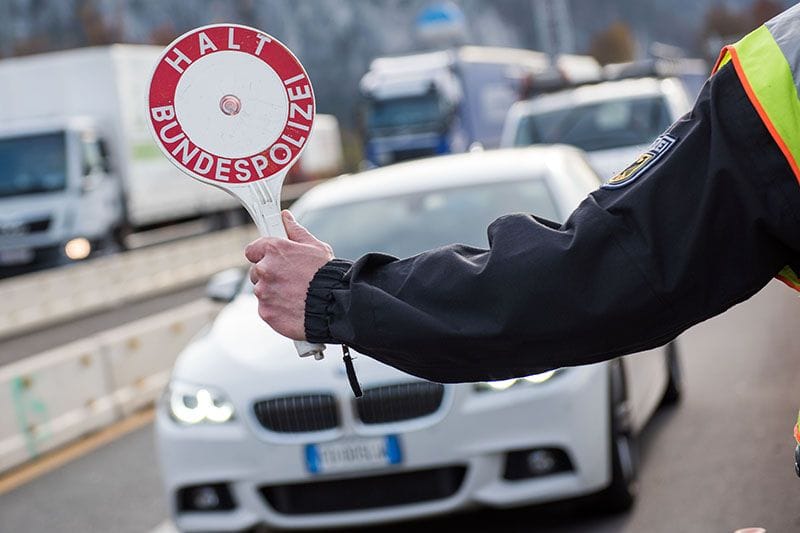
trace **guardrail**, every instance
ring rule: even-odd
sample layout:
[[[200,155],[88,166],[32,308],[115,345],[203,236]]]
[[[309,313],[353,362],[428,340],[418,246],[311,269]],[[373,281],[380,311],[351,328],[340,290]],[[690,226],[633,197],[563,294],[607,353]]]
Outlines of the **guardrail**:
[[[163,390],[176,357],[193,336],[216,315],[221,306],[203,299],[4,366],[0,368],[0,473],[123,418],[153,402]],[[68,267],[0,281],[0,338],[7,337],[200,282],[219,271],[244,264],[243,247],[258,236],[255,228],[249,225],[93,260]],[[284,191],[284,208],[317,182],[287,185]]]
[[[122,303],[138,300],[201,282],[218,271],[245,264],[243,250],[246,244],[257,237],[255,227],[247,226],[217,232],[171,243],[100,258],[67,267],[0,281],[0,338],[18,334],[70,319],[111,308]]]
[[[35,273],[0,281],[0,339],[114,307],[122,303],[138,300],[201,282],[219,271],[244,264],[243,248],[259,235],[253,225],[248,225],[100,258],[49,271]],[[317,185],[320,181],[289,184],[284,187],[282,204],[286,207],[308,190]]]
[[[191,303],[8,365],[0,368],[0,472],[4,472],[41,454],[114,422],[153,402],[167,383],[170,371],[179,352],[199,330],[215,316],[220,306],[208,300],[199,300]]]

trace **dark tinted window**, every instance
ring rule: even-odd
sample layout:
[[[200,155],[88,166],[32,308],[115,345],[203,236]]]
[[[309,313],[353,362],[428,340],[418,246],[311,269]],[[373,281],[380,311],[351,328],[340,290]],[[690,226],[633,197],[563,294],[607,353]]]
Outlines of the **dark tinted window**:
[[[61,133],[20,137],[8,139],[0,139],[0,197],[49,192],[63,190],[66,186],[66,156],[65,135]]]
[[[543,143],[560,143],[573,145],[588,151],[608,149],[651,143],[655,138],[670,126],[671,122],[666,102],[660,97],[613,100],[599,103],[583,105],[525,116],[520,122],[514,145],[521,146]]]
[[[443,108],[436,92],[430,92],[419,96],[377,100],[372,100],[368,106],[368,129],[379,132],[382,130],[411,129],[422,127],[433,128],[443,120]]]

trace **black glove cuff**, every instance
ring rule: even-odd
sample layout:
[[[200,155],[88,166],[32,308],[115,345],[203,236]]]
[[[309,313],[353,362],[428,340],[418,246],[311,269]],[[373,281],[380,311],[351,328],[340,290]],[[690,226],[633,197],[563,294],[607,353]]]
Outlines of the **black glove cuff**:
[[[333,259],[320,268],[310,282],[306,297],[304,326],[307,340],[312,343],[328,344],[338,342],[330,335],[329,323],[330,307],[333,302],[333,291],[347,288],[349,284],[343,280],[353,263],[345,260]]]

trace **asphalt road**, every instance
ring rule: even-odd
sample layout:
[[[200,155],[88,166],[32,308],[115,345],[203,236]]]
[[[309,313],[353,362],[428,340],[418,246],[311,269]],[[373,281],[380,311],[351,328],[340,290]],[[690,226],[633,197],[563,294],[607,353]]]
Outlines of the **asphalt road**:
[[[687,332],[682,338],[682,353],[686,377],[686,395],[680,407],[660,411],[642,434],[641,495],[633,512],[620,516],[601,516],[573,503],[508,511],[482,511],[447,518],[364,530],[371,532],[401,532],[413,527],[416,533],[438,532],[445,528],[465,532],[586,532],[621,533],[732,532],[741,527],[762,526],[770,533],[800,531],[800,510],[797,505],[800,481],[794,476],[792,426],[800,400],[800,336],[796,332],[797,295],[775,282],[750,301]],[[151,426],[132,433],[0,497],[0,532],[64,531],[138,533],[169,530],[154,455]]]

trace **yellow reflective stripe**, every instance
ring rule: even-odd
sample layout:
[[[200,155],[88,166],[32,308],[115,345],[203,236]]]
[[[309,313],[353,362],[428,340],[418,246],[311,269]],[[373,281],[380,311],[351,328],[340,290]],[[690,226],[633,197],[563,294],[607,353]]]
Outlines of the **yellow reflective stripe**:
[[[785,266],[776,277],[787,285],[796,290],[800,291],[800,278],[789,266]]]
[[[766,26],[762,26],[745,37],[729,51],[747,92],[765,124],[787,159],[798,180],[800,181],[800,168],[797,163],[800,159],[800,102],[790,66],[786,58]]]
[[[800,159],[800,101],[791,68],[786,57],[767,26],[761,26],[734,45],[726,47],[722,52],[714,68],[714,72],[729,62],[733,62],[734,67],[751,102],[776,143],[786,158],[796,178],[800,183],[800,168],[797,163]],[[793,289],[800,291],[800,278],[791,267],[787,266],[775,277]]]

